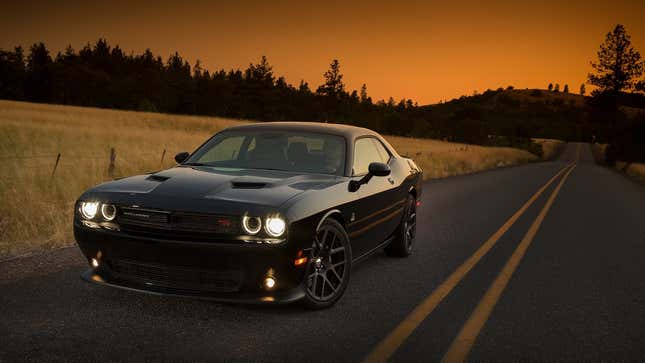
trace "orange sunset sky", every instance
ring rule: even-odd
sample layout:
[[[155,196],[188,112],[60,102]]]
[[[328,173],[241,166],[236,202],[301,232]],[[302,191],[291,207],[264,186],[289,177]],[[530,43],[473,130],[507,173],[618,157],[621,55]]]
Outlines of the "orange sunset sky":
[[[512,85],[518,88],[545,88],[549,82],[567,84],[576,93],[590,70],[589,65],[606,33],[618,23],[624,24],[636,48],[645,54],[645,1],[418,1],[333,1],[319,2],[297,1],[137,1],[46,1],[24,0],[2,4],[0,14],[0,48],[6,49],[19,44],[26,48],[36,41],[44,41],[54,54],[70,43],[76,50],[100,37],[106,37],[111,45],[118,44],[127,51],[139,53],[148,48],[165,58],[176,50],[192,64],[198,59],[210,70],[221,68],[244,68],[264,54],[274,66],[274,71],[296,86],[302,78],[315,90],[332,58],[339,58],[348,89],[357,89],[366,82],[369,94],[376,100],[392,96],[396,99],[410,98],[422,104],[435,103],[490,88]]]

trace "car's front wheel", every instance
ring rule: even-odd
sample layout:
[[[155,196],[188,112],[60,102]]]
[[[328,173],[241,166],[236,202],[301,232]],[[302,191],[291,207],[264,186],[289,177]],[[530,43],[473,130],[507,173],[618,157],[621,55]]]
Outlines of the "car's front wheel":
[[[320,226],[316,234],[308,262],[305,284],[306,291],[304,303],[307,307],[315,309],[327,308],[335,303],[343,294],[349,282],[351,271],[352,253],[348,235],[342,225],[334,219],[326,219]]]

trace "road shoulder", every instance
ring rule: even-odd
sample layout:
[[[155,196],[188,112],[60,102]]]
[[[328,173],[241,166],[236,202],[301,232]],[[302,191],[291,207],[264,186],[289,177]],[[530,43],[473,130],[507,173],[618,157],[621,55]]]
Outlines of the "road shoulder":
[[[17,258],[5,261],[0,263],[0,285],[12,283],[29,278],[43,276],[56,272],[68,269],[75,266],[81,267],[87,263],[76,246],[70,246],[23,257]]]

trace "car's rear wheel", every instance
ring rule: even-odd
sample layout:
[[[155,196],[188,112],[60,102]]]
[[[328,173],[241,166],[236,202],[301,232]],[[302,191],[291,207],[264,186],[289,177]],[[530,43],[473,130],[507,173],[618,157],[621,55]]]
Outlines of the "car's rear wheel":
[[[385,249],[386,253],[391,256],[402,257],[407,257],[412,253],[416,234],[416,199],[413,195],[409,194],[406,201],[403,217],[400,225],[396,232],[394,239]]]
[[[327,308],[335,303],[343,294],[348,284],[351,272],[352,253],[348,235],[341,224],[333,219],[326,219],[320,226],[316,234],[308,262],[305,284],[306,291],[304,303],[307,307],[315,309]]]

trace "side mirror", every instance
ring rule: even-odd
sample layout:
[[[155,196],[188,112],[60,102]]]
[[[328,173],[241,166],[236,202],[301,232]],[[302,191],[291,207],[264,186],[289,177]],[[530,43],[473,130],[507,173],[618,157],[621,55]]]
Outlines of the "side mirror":
[[[189,156],[190,154],[187,152],[181,152],[175,155],[175,160],[177,163],[181,163],[186,160]]]
[[[390,175],[391,171],[390,167],[387,164],[379,162],[373,162],[369,164],[368,169],[369,174],[373,174],[371,175],[376,176],[382,177]]]
[[[358,190],[361,185],[368,183],[370,179],[374,176],[382,177],[390,175],[391,171],[390,167],[387,164],[379,162],[371,162],[368,167],[368,173],[364,177],[359,180],[350,180],[348,187],[350,192],[354,192]]]

